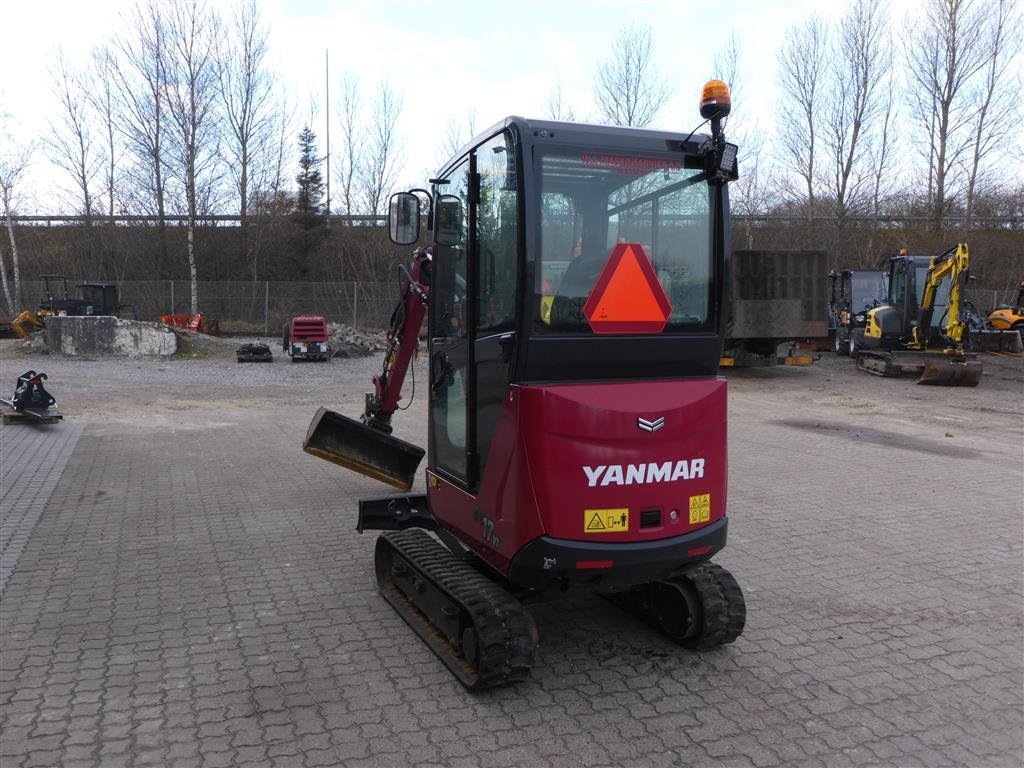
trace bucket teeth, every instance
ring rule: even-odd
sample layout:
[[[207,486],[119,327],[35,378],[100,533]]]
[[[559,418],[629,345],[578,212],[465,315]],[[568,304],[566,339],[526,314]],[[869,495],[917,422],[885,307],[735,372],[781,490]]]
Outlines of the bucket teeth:
[[[321,407],[312,420],[303,443],[303,451],[405,491],[411,490],[417,468],[424,454],[424,450],[360,422]]]

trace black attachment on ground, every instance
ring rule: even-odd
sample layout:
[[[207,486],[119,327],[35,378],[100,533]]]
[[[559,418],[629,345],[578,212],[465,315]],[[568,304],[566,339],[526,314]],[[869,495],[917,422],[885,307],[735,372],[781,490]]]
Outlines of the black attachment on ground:
[[[15,391],[12,400],[12,405],[15,410],[22,411],[29,409],[37,411],[44,411],[57,402],[44,388],[42,382],[48,378],[45,373],[38,373],[31,369],[18,377]]]
[[[236,351],[237,362],[241,363],[246,362],[272,362],[273,358],[270,347],[266,344],[257,342],[258,343],[247,343],[240,346]]]
[[[43,386],[42,382],[48,378],[45,373],[38,373],[32,369],[18,377],[15,391],[11,398],[0,398],[1,403],[14,411],[3,414],[4,424],[18,421],[40,423],[53,423],[63,418],[62,414],[48,409],[57,403]]]

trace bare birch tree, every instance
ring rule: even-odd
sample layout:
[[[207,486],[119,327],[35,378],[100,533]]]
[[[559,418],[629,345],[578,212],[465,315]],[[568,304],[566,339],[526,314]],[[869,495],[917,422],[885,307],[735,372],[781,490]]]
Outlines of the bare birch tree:
[[[62,51],[59,51],[52,75],[60,111],[49,123],[49,129],[45,141],[51,152],[50,157],[72,180],[75,212],[83,216],[87,227],[91,227],[95,207],[93,187],[100,170],[100,161],[95,144],[85,82],[80,70],[71,71]]]
[[[1013,131],[1019,131],[1022,114],[1021,99],[1022,86],[1020,73],[1011,67],[1021,50],[1021,30],[1014,4],[1007,0],[995,0],[995,11],[987,14],[986,33],[983,39],[987,57],[977,98],[978,106],[971,125],[972,135],[965,202],[965,223],[970,223],[974,210],[976,194],[986,171],[985,162],[996,147],[1006,144]]]
[[[984,22],[986,5],[973,0],[926,0],[923,5],[923,18],[909,24],[908,73],[915,114],[925,142],[929,169],[928,204],[932,225],[939,229],[952,197],[950,183],[955,166],[963,161],[971,146],[969,132],[976,105],[968,97],[971,80],[983,69],[988,58],[984,46]]]
[[[0,136],[4,138],[3,149],[0,153],[0,207],[7,230],[11,259],[11,278],[10,282],[0,248],[0,274],[3,291],[10,315],[16,315],[23,306],[22,300],[19,250],[13,218],[16,212],[19,185],[28,169],[34,149],[31,145],[24,147],[19,146],[1,131]]]
[[[267,262],[264,258],[263,243],[281,224],[283,217],[293,206],[293,201],[287,192],[288,167],[294,142],[294,110],[285,95],[272,111],[271,137],[267,145],[267,151],[259,168],[259,182],[252,196],[252,207],[257,223],[253,234],[251,267],[253,282],[258,279],[262,268],[265,274]]]
[[[217,68],[219,88],[227,131],[224,154],[237,198],[237,208],[240,218],[240,254],[250,263],[254,262],[249,243],[249,215],[256,156],[267,152],[272,123],[272,82],[266,66],[268,33],[262,22],[259,5],[253,0],[239,0],[221,38],[222,47]]]
[[[670,90],[666,81],[654,66],[653,36],[651,28],[646,26],[628,25],[621,30],[614,44],[610,58],[599,63],[594,86],[594,95],[602,121],[616,125],[643,127],[652,124],[656,119],[669,98]]]
[[[103,137],[102,164],[103,193],[105,214],[112,221],[116,211],[115,201],[117,182],[117,164],[119,157],[119,149],[117,141],[115,85],[115,73],[116,65],[112,51],[106,46],[93,51],[92,79],[87,93],[94,113],[99,119]]]
[[[218,146],[216,102],[219,94],[216,65],[217,20],[209,11],[203,0],[185,0],[171,6],[167,37],[169,54],[167,58],[168,79],[172,86],[168,90],[168,105],[174,136],[174,156],[173,173],[182,185],[186,218],[186,251],[190,280],[190,310],[192,314],[198,313],[198,281],[195,236],[198,215],[209,211],[215,178]]]
[[[340,182],[342,205],[347,215],[353,215],[358,208],[357,191],[357,184],[361,171],[364,131],[361,115],[362,108],[360,87],[357,76],[348,72],[342,76],[339,110],[339,118],[341,129],[341,147],[336,172]]]
[[[778,55],[778,82],[782,92],[779,139],[781,150],[788,166],[803,182],[808,221],[814,216],[815,192],[819,174],[818,163],[820,124],[827,68],[828,31],[824,21],[815,15],[803,25],[789,30],[786,34],[782,48]]]
[[[890,97],[884,100],[884,106],[878,119],[877,138],[869,149],[872,178],[871,214],[877,219],[881,215],[883,203],[890,195],[893,186],[891,175],[894,158],[896,113],[894,99]],[[889,73],[884,91],[890,95],[896,92],[895,75],[890,47],[888,69]]]
[[[712,62],[712,77],[723,81],[729,86],[733,104],[731,113],[726,122],[727,133],[730,141],[738,145],[739,178],[730,184],[730,204],[734,212],[744,218],[744,231],[747,248],[754,248],[752,218],[767,211],[772,197],[770,190],[770,170],[764,151],[765,133],[752,112],[744,108],[742,80],[740,76],[741,48],[736,33],[730,36],[725,48],[715,53]]]
[[[167,198],[166,187],[166,100],[167,96],[166,47],[166,21],[158,0],[135,6],[131,16],[125,19],[125,31],[116,38],[117,61],[110,72],[114,76],[119,128],[134,162],[127,168],[127,179],[133,188],[125,191],[136,207],[156,214],[160,233],[160,258],[158,273],[169,263],[166,227]]]
[[[450,117],[446,125],[445,136],[441,150],[441,157],[438,163],[445,163],[450,159],[477,134],[477,114],[475,109],[470,109],[460,120],[454,116]]]
[[[872,195],[873,170],[870,165],[872,145],[877,136],[876,126],[892,96],[883,89],[891,63],[887,31],[888,5],[871,0],[852,0],[840,22],[838,40],[831,58],[833,62],[824,130],[824,143],[831,166],[830,177],[830,193],[838,230],[843,230],[849,211],[867,207]]]
[[[382,82],[379,87],[372,112],[371,126],[365,148],[366,165],[362,168],[361,184],[366,213],[370,215],[377,215],[381,213],[384,202],[392,186],[396,183],[399,152],[397,127],[402,108],[402,99],[387,82]]]
[[[566,102],[561,81],[559,80],[555,85],[549,95],[545,103],[545,109],[548,115],[552,120],[572,122],[576,120],[576,112]]]

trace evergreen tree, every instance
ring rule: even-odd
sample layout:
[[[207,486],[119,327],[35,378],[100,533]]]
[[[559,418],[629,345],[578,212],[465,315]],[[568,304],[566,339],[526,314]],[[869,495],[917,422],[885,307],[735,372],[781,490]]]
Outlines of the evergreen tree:
[[[300,150],[299,171],[296,180],[298,187],[292,218],[299,227],[297,246],[303,257],[304,262],[326,235],[327,231],[327,214],[324,202],[324,182],[319,169],[322,159],[316,155],[316,134],[307,126],[299,135],[299,146]],[[299,263],[299,271],[304,273],[308,270],[304,263]]]

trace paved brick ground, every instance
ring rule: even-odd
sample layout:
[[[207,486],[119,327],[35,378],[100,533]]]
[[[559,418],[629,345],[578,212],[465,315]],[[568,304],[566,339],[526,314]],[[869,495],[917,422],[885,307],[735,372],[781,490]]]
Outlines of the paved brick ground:
[[[0,462],[0,509],[2,513],[0,529],[0,592],[2,590],[59,479],[85,425],[84,419],[70,425],[34,425],[16,424],[0,427],[0,440],[4,460]]]
[[[703,655],[687,654],[601,600],[582,593],[532,606],[543,640],[532,678],[513,689],[467,694],[375,592],[371,536],[353,532],[356,500],[384,488],[305,455],[298,449],[315,400],[331,392],[328,384],[294,407],[201,407],[126,426],[97,419],[60,425],[66,466],[52,465],[35,527],[3,505],[4,538],[31,527],[1,597],[0,762],[5,768],[36,766],[587,766],[1021,766],[1024,762],[1024,600],[1020,415],[1012,411],[1004,431],[971,436],[965,422],[948,428],[913,414],[880,418],[870,403],[837,405],[836,391],[807,392],[797,377],[765,394],[756,378],[733,383],[731,399],[731,543],[719,559],[744,585],[749,611],[747,631],[732,647]],[[21,453],[4,429],[5,493]],[[423,421],[418,407],[402,417],[406,426]]]

